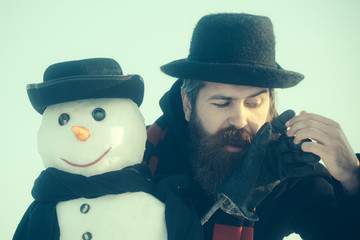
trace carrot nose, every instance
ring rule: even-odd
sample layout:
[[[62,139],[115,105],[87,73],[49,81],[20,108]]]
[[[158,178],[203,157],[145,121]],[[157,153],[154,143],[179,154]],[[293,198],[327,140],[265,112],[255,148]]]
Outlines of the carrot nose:
[[[84,127],[78,126],[73,126],[72,129],[72,131],[77,139],[80,141],[85,141],[90,137],[90,133],[89,130]]]

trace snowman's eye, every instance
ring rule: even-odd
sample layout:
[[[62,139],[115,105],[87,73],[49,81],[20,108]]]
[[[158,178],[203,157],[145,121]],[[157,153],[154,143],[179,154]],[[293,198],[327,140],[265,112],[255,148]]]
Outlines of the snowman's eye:
[[[69,121],[70,120],[70,116],[66,113],[63,113],[59,116],[58,121],[61,126],[62,126],[66,125]]]
[[[106,114],[104,109],[100,108],[97,108],[93,110],[92,114],[93,118],[97,121],[101,121],[105,118]]]

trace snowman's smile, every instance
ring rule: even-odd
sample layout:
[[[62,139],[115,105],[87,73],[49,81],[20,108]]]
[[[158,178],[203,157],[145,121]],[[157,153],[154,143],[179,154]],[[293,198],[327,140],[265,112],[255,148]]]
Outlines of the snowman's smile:
[[[93,161],[87,164],[82,164],[84,165],[78,164],[76,164],[69,161],[63,158],[59,158],[68,164],[75,167],[81,167],[83,168],[88,167],[95,164],[101,160],[111,149],[111,147],[103,153],[100,157]]]

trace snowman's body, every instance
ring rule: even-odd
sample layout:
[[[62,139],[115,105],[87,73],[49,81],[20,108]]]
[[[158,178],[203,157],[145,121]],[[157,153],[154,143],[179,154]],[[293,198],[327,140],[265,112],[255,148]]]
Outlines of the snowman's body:
[[[142,192],[128,193],[113,195],[108,195],[93,199],[82,198],[58,203],[56,208],[58,217],[58,221],[60,229],[60,239],[104,239],[108,240],[123,239],[143,239],[152,240],[167,239],[166,228],[164,216],[164,207],[162,203],[149,194]]]
[[[87,99],[51,105],[45,110],[38,137],[38,144],[39,152],[43,159],[45,167],[53,167],[74,174],[78,174],[88,177],[112,171],[116,171],[135,164],[141,163],[145,147],[146,135],[144,120],[136,104],[129,99],[120,99]],[[56,208],[60,232],[60,239],[102,239],[106,240],[117,239],[167,239],[164,204],[153,196],[144,192],[135,192],[103,196],[91,199],[79,198],[73,200],[58,202]]]

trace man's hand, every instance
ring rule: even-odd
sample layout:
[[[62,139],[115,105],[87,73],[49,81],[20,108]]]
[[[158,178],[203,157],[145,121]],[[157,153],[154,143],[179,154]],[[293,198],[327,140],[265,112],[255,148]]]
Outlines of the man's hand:
[[[342,183],[343,186],[350,194],[358,192],[360,187],[359,172],[360,171],[359,162],[347,139],[338,123],[337,123],[332,120],[319,115],[314,114],[303,111],[299,115],[292,118],[286,123],[286,127],[290,127],[286,135],[290,137],[294,137],[294,143],[297,144],[301,143],[305,139],[311,139],[314,141],[305,142],[301,144],[301,149],[305,152],[313,153],[319,156],[322,160],[332,176]]]

